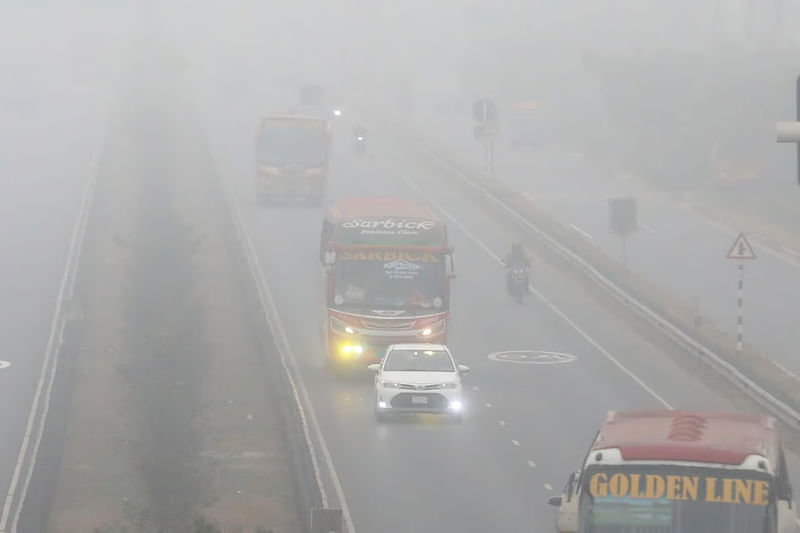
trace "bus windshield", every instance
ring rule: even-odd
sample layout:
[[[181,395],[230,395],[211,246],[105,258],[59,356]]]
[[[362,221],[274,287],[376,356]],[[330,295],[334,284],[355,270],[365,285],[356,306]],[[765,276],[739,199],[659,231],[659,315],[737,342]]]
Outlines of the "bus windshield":
[[[327,153],[327,135],[322,122],[286,121],[275,122],[267,121],[259,134],[257,141],[257,158],[259,164],[272,166],[297,165],[316,167],[322,167],[326,163]]]
[[[764,473],[703,468],[663,467],[624,467],[594,468],[587,473],[582,508],[587,533],[767,533],[771,484],[769,476]]]
[[[442,254],[419,254],[412,252],[382,251],[373,252],[344,252],[340,253],[335,266],[334,285],[334,305],[339,308],[358,312],[365,312],[374,307],[442,311],[446,303],[446,290],[445,262]]]

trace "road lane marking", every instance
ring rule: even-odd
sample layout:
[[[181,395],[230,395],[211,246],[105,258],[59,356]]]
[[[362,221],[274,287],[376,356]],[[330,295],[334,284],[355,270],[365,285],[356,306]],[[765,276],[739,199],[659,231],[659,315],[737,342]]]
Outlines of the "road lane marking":
[[[63,335],[67,322],[65,302],[70,301],[73,297],[88,220],[96,187],[99,162],[104,151],[105,137],[103,136],[90,164],[77,217],[73,225],[67,257],[56,300],[56,305],[38,381],[15,466],[0,514],[0,533],[16,533],[17,526],[33,473],[44,432],[44,428],[48,413],[63,339]],[[18,497],[19,484],[24,469],[26,470],[21,490]],[[37,425],[37,414],[43,402],[43,409]],[[30,459],[26,459],[30,448]],[[12,509],[17,498],[16,509]]]
[[[634,373],[570,318],[558,307],[531,284],[529,289],[535,295],[558,316],[607,359],[667,409],[674,409],[668,402]],[[388,164],[388,160],[372,150],[378,160],[383,162],[384,166],[404,182],[439,211],[480,248],[484,250],[494,261],[502,265],[502,259],[487,246],[484,242],[429,195],[404,173],[392,165]]]
[[[595,239],[589,234],[576,225],[574,224],[570,224],[569,227],[574,231],[580,234],[582,237],[590,242],[594,243]]]
[[[515,439],[511,439],[513,440],[511,441],[513,445],[519,447],[521,445],[519,441]]]
[[[478,386],[474,385],[472,387],[473,391],[478,391],[480,390]]]
[[[533,350],[516,350],[510,351],[497,352],[487,355],[488,359],[499,362],[503,362],[517,364],[532,364],[541,365],[562,364],[576,361],[577,357],[573,355],[556,352]]]
[[[531,460],[530,459],[527,463],[530,467],[535,468],[536,466],[536,465],[535,461]]]
[[[503,420],[499,420],[498,422],[500,426],[505,427],[507,425],[505,421]]]
[[[484,405],[488,408],[491,408],[492,407],[491,403],[487,403]]]
[[[258,290],[258,294],[265,317],[275,339],[281,341],[276,343],[282,366],[287,376],[299,414],[317,482],[323,507],[329,507],[329,501],[309,427],[313,429],[341,507],[345,526],[350,533],[356,533],[345,497],[343,488],[336,472],[331,455],[300,372],[286,332],[282,322],[270,288],[247,226],[238,198],[231,186],[229,176],[220,162],[215,161],[227,202],[232,213],[239,238],[249,260],[251,271]]]
[[[545,483],[544,486],[545,489],[549,491],[553,490],[553,488],[549,483]]]
[[[11,362],[7,361],[0,361],[0,370],[2,370],[7,368],[11,366]]]
[[[645,230],[654,235],[657,235],[657,233],[654,229],[647,225],[643,224],[642,226]]]

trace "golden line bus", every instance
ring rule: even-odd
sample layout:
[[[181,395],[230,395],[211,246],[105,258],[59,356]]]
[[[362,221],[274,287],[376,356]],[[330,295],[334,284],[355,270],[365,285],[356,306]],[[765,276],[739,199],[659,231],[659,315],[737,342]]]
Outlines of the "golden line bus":
[[[571,475],[561,496],[550,498],[549,503],[557,507],[556,530],[562,533],[798,533],[797,516],[783,450],[778,437],[775,420],[767,416],[744,414],[663,410],[611,412],[586,454],[581,469]]]

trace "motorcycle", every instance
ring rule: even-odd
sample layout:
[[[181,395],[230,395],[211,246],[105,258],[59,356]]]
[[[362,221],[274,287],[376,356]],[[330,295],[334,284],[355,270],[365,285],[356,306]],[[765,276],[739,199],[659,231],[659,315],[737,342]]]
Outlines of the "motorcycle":
[[[526,269],[521,267],[508,268],[508,275],[507,284],[510,295],[514,297],[517,303],[522,303],[524,298],[529,293],[529,286],[528,273]]]
[[[366,137],[363,135],[357,135],[354,140],[354,146],[355,152],[359,155],[363,155],[366,151]]]

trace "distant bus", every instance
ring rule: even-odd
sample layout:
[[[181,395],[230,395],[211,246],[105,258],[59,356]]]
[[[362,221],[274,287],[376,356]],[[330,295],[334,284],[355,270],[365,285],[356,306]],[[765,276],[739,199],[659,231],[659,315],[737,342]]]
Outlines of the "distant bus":
[[[560,533],[798,533],[797,516],[784,453],[773,418],[759,415],[665,410],[611,412],[586,454],[582,467],[571,475],[561,496],[551,498],[549,503],[558,507],[556,527]]]
[[[255,191],[259,199],[268,200],[275,197],[300,196],[320,204],[324,197],[329,168],[329,159],[332,129],[330,121],[322,117],[290,114],[284,115],[275,114],[266,116],[260,120],[256,133],[255,148]]]
[[[328,209],[321,232],[320,259],[323,269],[323,331],[326,349],[326,361],[333,367],[350,364],[366,365],[379,360],[388,344],[406,342],[445,343],[449,326],[450,280],[453,276],[452,249],[448,243],[446,226],[433,212],[405,200],[390,198],[354,198],[340,201]]]

